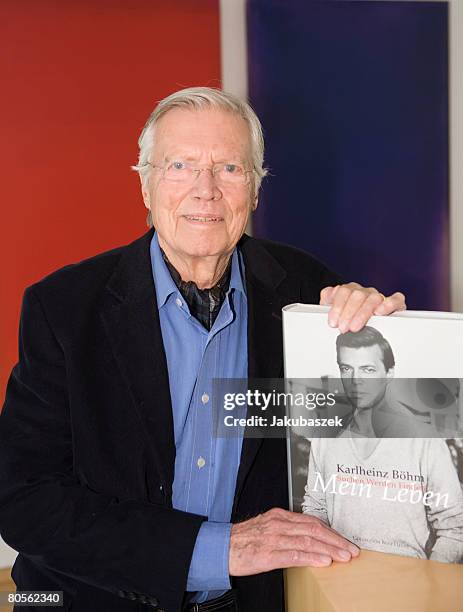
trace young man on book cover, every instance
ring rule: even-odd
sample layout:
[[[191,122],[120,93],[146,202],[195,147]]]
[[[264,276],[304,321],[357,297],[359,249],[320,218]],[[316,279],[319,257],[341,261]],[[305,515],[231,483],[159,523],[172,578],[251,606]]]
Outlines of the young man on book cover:
[[[380,332],[370,326],[356,333],[349,332],[338,336],[336,344],[338,365],[346,397],[353,407],[352,415],[348,426],[337,439],[312,439],[308,475],[302,507],[303,512],[317,516],[346,537],[363,548],[447,562],[461,562],[463,558],[463,493],[447,444],[439,438],[431,427],[415,420],[413,414],[405,408],[393,406],[388,398],[387,389],[394,376],[395,358],[390,345]],[[410,437],[396,437],[397,430]]]

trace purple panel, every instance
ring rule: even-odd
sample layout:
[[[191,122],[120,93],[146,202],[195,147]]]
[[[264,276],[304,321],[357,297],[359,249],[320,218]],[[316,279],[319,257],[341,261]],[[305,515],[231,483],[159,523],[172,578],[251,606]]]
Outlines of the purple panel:
[[[267,147],[266,162],[273,174],[264,184],[254,224],[254,234],[290,243],[312,252],[350,280],[380,287],[385,292],[404,290],[410,308],[449,309],[448,186],[448,93],[447,2],[418,2],[323,0],[248,0],[249,97],[264,125]]]

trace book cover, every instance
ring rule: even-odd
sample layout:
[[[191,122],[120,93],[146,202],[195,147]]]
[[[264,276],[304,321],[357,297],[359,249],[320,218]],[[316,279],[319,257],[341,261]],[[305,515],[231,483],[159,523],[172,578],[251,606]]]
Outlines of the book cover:
[[[327,307],[294,304],[283,309],[284,347],[286,390],[294,396],[331,398],[332,400],[307,405],[288,403],[289,426],[287,431],[290,503],[293,510],[315,515],[362,548],[444,562],[463,563],[463,415],[460,389],[463,382],[463,315],[432,312],[414,312],[398,313],[388,317],[373,317],[365,328],[357,333],[341,334],[327,325]],[[306,415],[330,422],[343,422],[340,426],[328,428],[306,427],[304,419]]]

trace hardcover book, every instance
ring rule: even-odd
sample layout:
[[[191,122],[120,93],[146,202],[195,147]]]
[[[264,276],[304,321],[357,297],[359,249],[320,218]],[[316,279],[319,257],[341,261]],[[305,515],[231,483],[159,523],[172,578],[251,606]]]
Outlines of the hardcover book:
[[[460,389],[463,382],[463,314],[408,311],[387,317],[373,317],[361,332],[343,334],[328,325],[326,307],[295,304],[283,308],[284,349],[286,390],[288,396],[311,398],[311,402],[286,402],[289,487],[291,510],[317,516],[345,537],[365,549],[453,563],[463,563],[463,414]]]

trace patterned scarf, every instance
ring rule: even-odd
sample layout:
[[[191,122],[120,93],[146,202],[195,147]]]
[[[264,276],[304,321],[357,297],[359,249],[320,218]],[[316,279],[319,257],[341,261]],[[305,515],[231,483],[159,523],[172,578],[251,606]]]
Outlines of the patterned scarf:
[[[219,312],[229,287],[231,268],[231,256],[225,271],[219,280],[212,288],[206,289],[199,289],[193,281],[186,282],[182,280],[176,268],[171,264],[163,250],[161,249],[162,256],[177,287],[189,306],[190,313],[209,331],[210,331]]]

